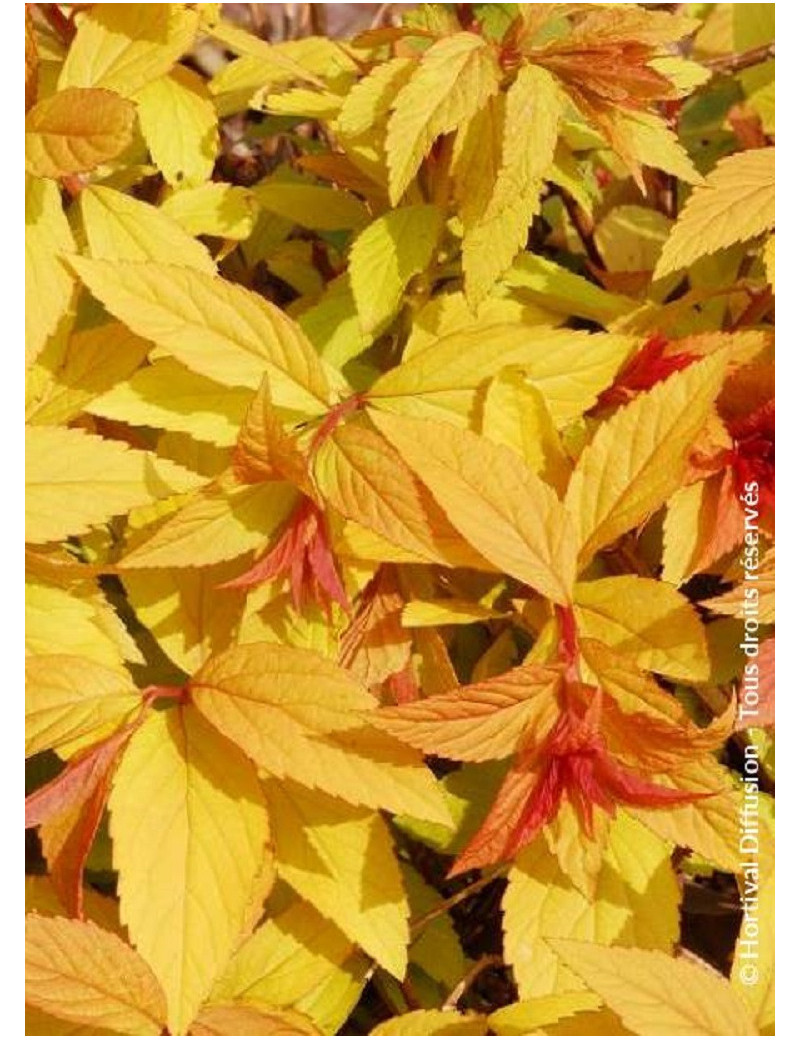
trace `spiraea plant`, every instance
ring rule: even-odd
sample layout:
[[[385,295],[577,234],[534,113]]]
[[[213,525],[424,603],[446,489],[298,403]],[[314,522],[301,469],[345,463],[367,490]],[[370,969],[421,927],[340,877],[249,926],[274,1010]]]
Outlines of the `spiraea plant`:
[[[27,711],[27,989],[28,1035],[754,1035],[773,1032],[774,438],[774,4],[617,4],[372,5],[26,4]]]

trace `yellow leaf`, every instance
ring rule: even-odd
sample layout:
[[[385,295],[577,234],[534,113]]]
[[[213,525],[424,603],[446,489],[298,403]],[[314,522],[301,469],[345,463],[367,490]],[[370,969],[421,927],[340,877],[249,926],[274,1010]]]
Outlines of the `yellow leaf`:
[[[34,913],[26,916],[26,1002],[47,1013],[79,1023],[128,1035],[160,1035],[166,1018],[164,995],[155,977],[142,959],[118,937],[89,922],[56,917],[44,917]]]
[[[101,186],[89,186],[81,192],[81,210],[88,243],[89,256],[97,260],[144,262],[153,261],[191,268],[213,276],[217,270],[206,249],[160,210],[123,193]]]
[[[82,15],[77,33],[70,47],[60,75],[58,86],[61,91],[67,87],[104,87],[126,97],[131,96],[147,84],[167,73],[172,66],[192,45],[199,23],[198,13],[179,4],[152,4],[148,6],[106,3],[92,5],[91,10]]]
[[[484,1016],[476,1013],[465,1013],[455,1010],[426,1010],[420,1009],[386,1020],[372,1030],[368,1035],[375,1036],[410,1036],[419,1037],[445,1035],[484,1036],[486,1031],[486,1021]]]
[[[254,767],[191,706],[151,714],[129,743],[115,777],[110,802],[114,865],[119,872],[118,886],[122,918],[137,949],[152,968],[167,994],[168,1026],[174,1034],[184,1032],[231,955],[244,926],[251,899],[267,853],[268,826],[266,810]]]
[[[75,282],[69,270],[61,261],[60,257],[75,252],[75,245],[70,227],[62,208],[60,192],[56,184],[48,181],[26,177],[25,222],[25,325],[26,359],[29,363],[38,356],[68,310],[72,301]]]
[[[331,402],[331,376],[337,375],[322,362],[295,323],[274,306],[256,294],[211,275],[166,264],[110,262],[74,258],[73,264],[82,280],[107,309],[138,334],[154,342],[193,371],[228,386],[257,389],[266,371],[268,375],[275,404],[304,413],[321,414]]]
[[[196,72],[179,65],[168,74],[150,82],[137,94],[137,109],[143,136],[154,162],[170,185],[194,187],[210,180],[219,147],[219,136],[217,130],[217,115],[204,81]]]
[[[521,853],[509,874],[509,884],[503,899],[505,960],[512,965],[521,999],[577,990],[579,983],[573,974],[562,969],[547,940],[554,938],[574,938],[608,944],[635,945],[671,950],[679,935],[678,908],[681,894],[670,861],[670,848],[623,812],[610,825],[608,841],[593,900],[589,900],[566,878],[542,837]]]
[[[466,426],[476,404],[476,390],[482,382],[510,366],[523,369],[527,378],[541,393],[557,427],[561,428],[591,408],[600,392],[612,382],[614,376],[634,345],[634,340],[623,336],[502,323],[490,327],[460,330],[435,341],[377,379],[369,391],[369,398],[383,409],[457,422]]]
[[[67,89],[42,100],[27,113],[25,121],[25,150],[26,170],[36,176],[56,178],[75,173],[86,172],[115,157],[131,142],[135,110],[132,103],[106,89]]]
[[[481,432],[487,439],[510,448],[538,475],[555,489],[560,497],[565,492],[571,471],[571,466],[541,391],[526,378],[524,371],[509,368],[502,371],[489,382],[483,401]]]
[[[203,1035],[234,1036],[255,1035],[253,1036],[321,1035],[312,1022],[303,1015],[295,1011],[282,1011],[250,1002],[242,1002],[237,1003],[211,1004],[203,1007],[189,1029],[189,1035],[198,1036]]]
[[[87,737],[89,742],[100,739],[123,722],[141,703],[141,697],[129,678],[117,670],[113,670],[83,657],[47,654],[27,658],[25,663],[26,685],[25,699],[26,757],[75,739]]]
[[[283,482],[242,486],[210,486],[191,499],[151,535],[137,544],[120,562],[121,569],[170,567],[202,567],[233,559],[264,544],[273,532],[288,516],[297,501],[296,490]]]
[[[82,533],[114,516],[177,491],[189,490],[202,483],[202,479],[176,465],[147,452],[130,449],[127,445],[73,429],[43,426],[26,428],[26,540],[33,542],[56,541]]]
[[[313,473],[316,486],[325,502],[344,516],[425,560],[446,565],[486,568],[486,563],[464,543],[427,490],[389,444],[369,426],[359,421],[352,421],[339,427],[320,446],[314,456]]]
[[[697,259],[770,230],[775,224],[775,152],[773,147],[747,150],[722,159],[702,184],[696,187],[683,209],[660,257],[653,277],[658,278],[691,265]]]
[[[223,583],[235,577],[243,569],[237,564],[224,564],[212,567],[134,571],[125,573],[123,581],[129,601],[137,616],[171,659],[185,672],[190,673],[212,654],[220,652],[232,643],[244,606],[244,598],[238,590],[219,588]]]
[[[724,376],[728,356],[726,351],[719,351],[673,375],[617,412],[599,428],[591,443],[582,453],[567,490],[565,504],[579,526],[582,564],[587,564],[596,552],[648,518],[680,484],[688,451],[707,418]]]
[[[593,994],[583,991],[577,991],[538,997],[510,1004],[497,1010],[489,1016],[488,1023],[495,1035],[531,1035],[533,1030],[553,1024],[578,1012],[592,1010],[600,1006],[600,1000]]]
[[[193,188],[187,188],[173,193],[161,204],[161,210],[177,222],[191,235],[208,235],[235,240],[243,240],[249,237],[254,227],[257,207],[254,196],[249,190],[221,182],[209,182]]]
[[[350,89],[343,103],[336,122],[337,132],[348,137],[359,137],[375,129],[388,116],[391,104],[400,88],[405,84],[417,64],[410,57],[395,57],[377,64]]]
[[[755,875],[751,867],[741,883],[744,897],[757,897],[757,907],[751,902],[745,905],[750,914],[750,920],[745,919],[741,926],[730,977],[732,985],[746,1005],[751,1009],[762,1035],[774,1035],[775,1023],[775,875],[773,870]],[[754,932],[757,936],[757,943],[753,945],[752,938]],[[754,881],[757,887],[755,893],[752,888]]]
[[[767,239],[764,246],[763,255],[763,259],[768,280],[774,292],[775,291],[776,279],[775,271],[776,267],[776,253],[775,236],[773,232]]]
[[[391,837],[380,815],[374,811],[351,806],[324,793],[310,791],[288,780],[266,782],[265,789],[274,836],[277,872],[297,893],[310,902],[389,972],[401,980],[405,975],[409,940],[409,908]]]
[[[681,680],[698,682],[707,681],[711,672],[703,624],[688,600],[667,583],[633,575],[621,575],[590,582],[582,582],[575,586],[575,602],[579,628],[582,634],[604,643],[635,661],[641,668]]]
[[[394,210],[378,218],[358,236],[351,249],[349,261],[350,283],[363,332],[371,333],[392,318],[398,307],[404,290],[412,277],[425,269],[430,260],[441,230],[441,216],[436,206],[416,205]]]
[[[690,184],[699,184],[702,179],[674,132],[654,113],[643,111],[629,111],[617,109],[612,112],[613,140],[614,146],[639,182],[641,177],[639,164],[663,170]]]
[[[88,410],[95,414],[137,426],[146,426],[187,433],[199,440],[225,447],[235,444],[238,431],[252,396],[252,391],[238,387],[228,388],[202,375],[197,374],[171,358],[161,358],[136,372],[127,382],[121,383],[93,401]]]
[[[276,180],[274,176],[253,186],[252,193],[262,208],[292,222],[311,229],[327,231],[362,227],[369,219],[369,212],[362,202],[349,193],[324,186],[301,182]]]
[[[595,229],[596,244],[608,270],[614,272],[632,272],[653,271],[662,247],[669,234],[672,223],[664,214],[644,206],[634,205],[619,205],[610,210],[598,223]]]
[[[449,819],[436,784],[418,754],[363,724],[376,701],[347,672],[314,652],[265,643],[234,647],[206,663],[194,676],[191,685],[193,702],[220,731],[240,746],[258,766],[277,778],[288,777],[308,787],[318,788],[351,803],[440,821]]]
[[[461,535],[500,570],[523,581],[558,603],[568,602],[575,576],[576,544],[574,525],[553,491],[510,450],[449,424],[413,419],[372,411],[371,419],[431,492]]]
[[[402,609],[402,623],[404,627],[436,627],[449,624],[469,624],[505,616],[504,612],[483,606],[470,600],[446,599],[431,600],[409,600]]]
[[[386,141],[386,149],[390,174],[390,196],[393,206],[398,203],[436,138],[453,130],[472,116],[499,89],[500,73],[492,47],[477,34],[460,32],[439,40],[428,49],[408,81],[394,99]]]
[[[42,373],[45,383],[28,408],[25,420],[33,425],[62,425],[79,415],[90,403],[109,389],[129,376],[137,369],[151,349],[150,344],[136,336],[120,324],[114,322],[73,333],[67,341],[62,352],[51,360],[49,346],[33,371]]]
[[[561,939],[550,942],[561,959],[619,1015],[625,1025],[639,1035],[668,1036],[688,1035],[717,1036],[759,1035],[749,1013],[726,979],[709,967],[701,966],[657,950],[621,949]]]
[[[347,1016],[351,1003],[357,999],[369,962],[365,955],[355,953],[354,944],[331,922],[325,919],[311,904],[297,901],[280,913],[270,918],[239,947],[212,991],[213,1002],[241,999],[260,1002],[275,1007],[292,1007],[310,1016],[326,1034],[334,1034]],[[342,990],[345,999],[326,1000],[326,991],[338,988]]]
[[[574,273],[543,256],[524,252],[515,262],[504,278],[505,284],[518,290],[521,295],[530,295],[535,302],[560,314],[587,318],[607,327],[614,321],[636,308],[636,302],[623,296],[605,291],[586,279]]]
[[[498,277],[504,273],[526,241],[530,222],[539,210],[539,199],[544,186],[543,180],[555,152],[561,115],[566,99],[554,77],[545,68],[523,64],[505,97],[501,163],[485,208],[474,220],[465,221],[463,260],[467,297],[473,304],[485,296]]]
[[[30,8],[26,8],[25,19],[25,112],[29,110],[36,101],[38,86],[38,69],[39,59],[33,20]]]

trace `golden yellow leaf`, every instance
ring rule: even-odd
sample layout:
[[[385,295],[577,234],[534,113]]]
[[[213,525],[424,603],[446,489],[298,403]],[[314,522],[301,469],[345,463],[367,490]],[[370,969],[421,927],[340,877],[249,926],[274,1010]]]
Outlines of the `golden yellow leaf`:
[[[237,1003],[211,1004],[203,1007],[189,1029],[189,1035],[243,1036],[248,1035],[260,1036],[321,1035],[312,1022],[305,1016],[295,1011],[282,1011],[250,1001],[242,1001]]]
[[[679,934],[678,908],[681,894],[670,861],[670,848],[625,813],[619,813],[609,829],[608,843],[592,901],[572,886],[542,837],[522,852],[509,874],[509,884],[503,899],[505,960],[512,966],[521,999],[574,991],[580,984],[573,974],[563,969],[547,940],[559,937],[671,950]]]
[[[544,1026],[550,1025],[582,1011],[592,1010],[600,1006],[601,1000],[593,994],[585,991],[577,991],[537,997],[513,1003],[494,1011],[488,1018],[488,1023],[495,1035],[532,1035],[534,1031]]]
[[[775,224],[775,149],[768,147],[748,150],[722,159],[702,184],[696,187],[680,214],[677,222],[663,250],[654,274],[656,279],[690,265],[699,258],[770,230]]]
[[[376,701],[344,670],[314,652],[266,643],[233,647],[205,664],[191,679],[192,701],[220,731],[240,746],[261,769],[278,778],[287,777],[352,803],[435,820],[449,819],[436,783],[417,753],[365,724]]]
[[[575,604],[579,628],[582,634],[602,642],[635,661],[641,668],[669,676],[674,679],[698,682],[707,681],[710,673],[710,663],[703,624],[689,601],[668,583],[633,575],[620,575],[591,582],[578,583],[575,588]]]
[[[443,598],[434,600],[409,600],[402,609],[402,623],[404,627],[436,627],[449,624],[469,624],[505,616],[503,611],[490,608],[469,600]]]
[[[149,426],[189,434],[199,440],[225,447],[235,444],[238,431],[252,397],[252,391],[237,387],[224,387],[217,382],[193,371],[171,358],[159,358],[150,365],[135,372],[127,382],[118,383],[115,387],[93,401],[88,410],[95,414],[137,426]]]
[[[73,266],[92,293],[120,320],[139,335],[154,342],[193,371],[228,386],[257,389],[266,371],[269,376],[274,403],[301,413],[321,414],[331,402],[332,381],[341,386],[342,379],[322,362],[295,323],[274,306],[255,293],[211,275],[167,264],[111,262],[74,258]]]
[[[161,210],[121,192],[103,186],[89,186],[81,192],[81,209],[88,245],[89,256],[97,260],[142,262],[155,261],[194,269],[213,276],[216,272],[216,267],[204,246],[189,235]]]
[[[575,529],[554,491],[532,472],[511,450],[449,424],[402,417],[372,410],[370,415],[378,428],[428,488],[461,535],[501,571],[514,576],[560,604],[568,601],[575,576],[576,550]]]
[[[74,89],[61,91],[42,100],[27,113],[25,123],[25,150],[26,170],[37,176],[55,178],[91,170],[121,153],[131,141],[135,110],[133,104],[108,89]]]
[[[34,913],[26,916],[26,1002],[49,1014],[101,1029],[108,1029],[127,1035],[159,1035],[166,1020],[164,995],[156,979],[145,962],[117,936],[88,921],[69,920],[61,917],[44,917]]]
[[[78,738],[100,739],[122,722],[141,705],[141,697],[129,678],[122,673],[82,657],[53,654],[28,656],[25,664],[26,682],[25,703],[26,757]]]
[[[254,196],[248,189],[219,182],[209,182],[196,187],[183,189],[172,194],[161,205],[161,210],[171,217],[191,235],[210,235],[227,239],[240,240],[247,239],[252,233],[255,223],[257,208]]]
[[[170,74],[148,82],[137,94],[137,110],[142,133],[154,162],[170,186],[197,187],[210,179],[219,147],[216,112],[203,78],[189,69],[177,64]]]
[[[394,99],[386,141],[386,149],[390,174],[390,198],[393,205],[398,203],[436,138],[453,130],[472,115],[499,89],[500,72],[492,47],[477,34],[460,32],[439,40],[429,48],[407,82]]]
[[[372,810],[352,806],[319,791],[310,791],[291,781],[267,781],[265,789],[274,836],[277,872],[297,893],[310,902],[394,976],[401,979],[405,976],[409,940],[409,908],[391,837],[380,815]]]
[[[416,64],[410,57],[395,57],[376,65],[348,91],[336,121],[337,132],[348,137],[359,137],[375,129],[389,114],[391,105],[398,91],[407,82]]]
[[[134,94],[147,84],[168,72],[172,66],[192,45],[199,23],[198,13],[180,4],[153,4],[148,6],[106,3],[93,5],[83,16],[62,68],[58,84],[60,90],[69,87],[102,87],[127,97]]]
[[[62,208],[60,192],[56,183],[26,176],[25,221],[25,323],[26,359],[29,363],[39,356],[47,340],[55,331],[71,304],[75,286],[75,279],[60,258],[75,251],[75,245],[70,227]]]
[[[31,9],[26,6],[25,17],[25,108],[26,114],[36,101],[38,86],[38,53]]]
[[[190,705],[151,714],[130,741],[115,777],[110,802],[114,866],[119,872],[121,916],[138,951],[150,965],[167,995],[168,1025],[173,1033],[184,1033],[232,953],[242,931],[267,852],[268,827],[266,810],[254,767]]]
[[[635,340],[621,336],[503,323],[490,327],[460,330],[435,341],[377,379],[369,391],[369,399],[382,409],[451,421],[466,426],[476,406],[476,390],[480,384],[510,366],[524,370],[526,377],[541,393],[557,427],[562,427],[592,407],[601,391],[611,383],[615,374],[634,346]]]
[[[446,1035],[482,1036],[486,1031],[486,1020],[484,1016],[473,1012],[463,1013],[457,1010],[428,1010],[420,1009],[386,1020],[372,1030],[368,1035],[375,1036],[412,1036],[416,1037]]]
[[[582,453],[567,490],[565,504],[579,528],[581,547],[580,562],[585,566],[597,551],[649,517],[680,484],[688,451],[707,418],[724,377],[728,356],[726,351],[719,351],[674,374],[618,411],[600,427],[591,443]]]
[[[175,492],[190,490],[202,483],[202,479],[178,466],[147,452],[130,449],[127,445],[73,429],[41,426],[26,428],[26,540],[33,542],[57,541],[89,530],[91,526],[102,523],[139,505],[151,502]]]
[[[559,939],[550,941],[559,957],[619,1015],[625,1025],[639,1035],[670,1036],[686,1035],[719,1036],[759,1035],[749,1013],[727,980],[712,969],[654,950],[608,948],[590,943]]]

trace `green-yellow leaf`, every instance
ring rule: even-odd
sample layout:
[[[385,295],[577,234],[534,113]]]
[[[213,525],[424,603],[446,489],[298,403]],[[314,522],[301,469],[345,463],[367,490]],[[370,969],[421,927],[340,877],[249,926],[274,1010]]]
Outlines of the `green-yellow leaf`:
[[[726,351],[718,351],[668,378],[621,409],[600,427],[591,443],[582,453],[567,490],[565,504],[580,529],[581,564],[586,565],[596,552],[649,517],[680,484],[687,453],[706,420],[724,377],[728,356]]]
[[[76,89],[61,91],[42,100],[27,113],[25,121],[25,150],[26,170],[37,176],[55,178],[88,171],[117,156],[131,142],[135,110],[132,103],[106,89]]]
[[[372,410],[371,415],[378,428],[426,486],[463,537],[500,570],[524,582],[560,604],[568,601],[574,580],[577,548],[574,525],[554,492],[510,450],[450,424],[408,418]]]
[[[559,957],[620,1016],[624,1024],[638,1035],[665,1036],[693,1035],[700,1036],[720,1036],[759,1035],[747,1009],[726,979],[711,969],[657,950],[621,949],[561,939],[550,942]]]
[[[430,260],[440,232],[441,218],[436,206],[414,205],[391,211],[376,220],[358,236],[351,249],[349,262],[350,282],[362,329],[367,333],[372,332],[392,317],[397,309],[403,292],[411,278],[424,270]]]
[[[69,536],[83,533],[115,516],[178,491],[190,490],[202,483],[202,479],[178,466],[148,452],[131,449],[125,444],[109,440],[75,429],[40,426],[26,428],[26,540],[33,542],[59,541]]]
[[[109,1030],[126,1035],[159,1035],[166,1020],[164,995],[154,975],[140,956],[117,936],[88,921],[70,920],[60,917],[47,917],[34,913],[26,916],[25,940],[26,1002],[39,1009],[60,1018],[94,1027],[101,1032]]]
[[[543,256],[525,252],[519,256],[504,278],[505,284],[516,289],[524,296],[530,295],[533,301],[560,314],[584,317],[606,326],[636,308],[636,302],[626,297],[603,290],[587,279],[563,267]]]
[[[390,973],[402,979],[406,972],[409,935],[409,909],[391,837],[380,815],[372,810],[352,806],[321,792],[310,791],[292,781],[267,781],[265,788],[274,835],[276,863],[279,876],[381,964]]]
[[[266,810],[254,766],[190,705],[163,712],[154,712],[133,737],[116,772],[110,803],[114,864],[119,873],[121,916],[138,951],[150,965],[167,995],[168,1025],[173,1033],[183,1033],[232,953],[247,920],[253,893],[267,855],[268,824]]]
[[[333,231],[342,229],[361,228],[369,219],[369,214],[364,204],[354,196],[349,193],[320,185],[293,181],[281,181],[272,177],[253,186],[252,192],[260,206],[267,211],[304,227],[324,231]]]
[[[696,187],[680,214],[677,222],[661,254],[653,277],[659,278],[690,265],[697,259],[741,241],[750,239],[771,229],[775,222],[775,149],[769,147],[748,150],[722,159],[703,183]]]
[[[331,377],[337,375],[322,362],[295,323],[274,306],[256,294],[211,275],[167,264],[109,262],[74,258],[73,264],[82,280],[107,309],[138,334],[154,342],[192,370],[226,386],[258,388],[265,373],[269,375],[273,401],[277,405],[305,413],[320,414],[331,401]]]

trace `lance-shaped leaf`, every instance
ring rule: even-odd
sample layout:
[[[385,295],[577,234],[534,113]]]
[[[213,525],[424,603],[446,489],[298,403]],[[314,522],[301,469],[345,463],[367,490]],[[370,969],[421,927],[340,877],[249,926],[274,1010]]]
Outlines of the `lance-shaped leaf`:
[[[449,818],[435,782],[416,752],[363,724],[363,714],[375,706],[374,698],[343,670],[315,652],[264,643],[235,647],[206,663],[193,677],[190,688],[193,701],[219,730],[242,747],[258,766],[277,778],[288,777],[308,787],[318,788],[356,805],[364,805],[441,821]]]
[[[268,377],[265,377],[255,396],[251,400],[240,424],[233,461],[233,469],[237,479],[243,483],[254,483],[265,480],[287,480],[308,495],[312,495],[308,472],[308,464],[306,456],[293,438],[286,433],[272,402]]]
[[[254,767],[191,706],[153,713],[131,742],[116,775],[110,802],[114,865],[119,872],[120,914],[136,947],[154,971],[167,996],[169,1027],[173,1033],[183,1032],[194,1017],[213,982],[227,962],[246,923],[267,852],[268,827],[266,810]]]
[[[184,52],[190,49],[199,23],[197,11],[161,4],[148,11],[135,5],[95,4],[90,11],[84,13],[61,70],[58,87],[104,87],[128,97],[168,71]]]
[[[619,1015],[624,1025],[639,1035],[668,1036],[686,1035],[719,1036],[758,1035],[758,1031],[747,1008],[728,981],[712,969],[654,950],[609,948],[590,943],[553,939],[551,945],[561,960]]]
[[[26,360],[30,362],[38,356],[66,313],[72,300],[76,280],[61,260],[59,256],[76,251],[71,228],[63,211],[59,187],[52,182],[26,176],[25,213],[25,320]]]
[[[107,89],[69,89],[60,91],[42,100],[27,113],[25,121],[25,169],[36,176],[56,178],[91,170],[121,153],[131,141],[135,110],[133,104]]]
[[[351,249],[349,262],[350,282],[362,330],[370,334],[393,316],[398,307],[403,292],[411,278],[425,269],[430,260],[441,229],[441,214],[435,206],[417,205],[388,212],[375,221],[358,236]]]
[[[694,189],[662,251],[654,276],[659,278],[689,265],[701,257],[768,231],[775,224],[775,149],[771,147],[751,149],[722,159],[703,183]]]
[[[297,325],[277,308],[258,295],[215,276],[167,264],[100,261],[76,258],[73,267],[90,290],[112,314],[141,336],[154,342],[192,370],[226,386],[257,389],[265,372],[269,375],[274,403],[301,413],[321,414],[331,402],[332,384],[342,382],[333,370],[324,365]]]
[[[383,708],[374,717],[374,724],[426,753],[466,761],[480,762],[505,758],[514,753],[523,737],[534,740],[541,739],[556,721],[559,711],[558,687],[560,671],[529,663],[492,679],[459,688],[450,692],[396,707]]]
[[[105,187],[94,185],[82,190],[80,197],[81,211],[89,249],[89,256],[97,260],[144,262],[155,261],[194,269],[213,276],[216,272],[216,266],[205,248],[162,211],[121,192]]]
[[[26,916],[26,1002],[49,1014],[102,1031],[109,1030],[126,1035],[160,1035],[167,1018],[164,994],[152,972],[140,956],[117,936],[92,923],[31,914]]]
[[[351,806],[322,792],[312,792],[290,781],[268,781],[265,788],[274,833],[276,864],[278,875],[398,979],[405,976],[409,940],[409,908],[391,837],[380,815],[372,810]]]
[[[516,454],[473,433],[447,424],[372,411],[370,415],[378,428],[426,486],[463,537],[500,570],[524,582],[554,601],[562,604],[568,600],[574,580],[577,547],[573,523],[553,490],[534,474]]]
[[[641,668],[663,674],[679,680],[703,681],[709,678],[710,666],[703,624],[688,600],[667,583],[632,575],[621,575],[590,582],[577,583],[575,590],[576,615],[581,633],[603,643],[634,660]]]
[[[249,1000],[222,1004],[210,1004],[202,1008],[188,1031],[191,1036],[212,1035],[229,1037],[251,1035],[257,1036],[322,1035],[311,1020],[297,1011],[275,1009]]]
[[[149,452],[130,449],[126,444],[105,439],[80,430],[44,426],[26,428],[26,540],[33,542],[55,541],[86,532],[94,525],[102,523],[137,506],[147,504],[178,491],[191,490],[202,483],[202,478]]]
[[[83,657],[54,654],[27,657],[25,664],[26,687],[25,698],[26,734],[26,757],[81,737],[100,737],[123,722],[128,715],[140,705],[141,698],[126,674]]]
[[[492,48],[477,34],[461,32],[446,37],[438,41],[426,51],[418,67],[393,101],[386,142],[386,149],[390,174],[390,197],[394,206],[399,201],[436,138],[453,130],[480,108],[499,89],[500,71]]]
[[[704,424],[723,380],[728,352],[719,351],[673,375],[617,412],[600,427],[590,445],[583,451],[568,487],[565,504],[578,526],[581,546],[580,563],[586,565],[597,551],[643,521],[660,506],[680,484],[687,452]]]
[[[515,323],[499,323],[482,328],[461,329],[435,340],[398,366],[379,376],[369,391],[369,400],[382,410],[443,419],[466,426],[476,407],[476,391],[480,384],[510,366],[523,369],[527,378],[541,393],[557,427],[562,428],[592,406],[601,392],[609,383],[635,344],[630,337],[600,333],[596,334]]]
[[[340,426],[319,447],[314,455],[313,472],[318,492],[327,504],[347,518],[375,532],[381,537],[427,561],[452,566],[470,566],[487,570],[488,564],[465,543],[438,503],[405,460],[386,440],[367,424],[356,420]]]

